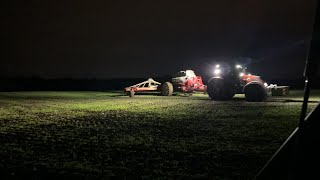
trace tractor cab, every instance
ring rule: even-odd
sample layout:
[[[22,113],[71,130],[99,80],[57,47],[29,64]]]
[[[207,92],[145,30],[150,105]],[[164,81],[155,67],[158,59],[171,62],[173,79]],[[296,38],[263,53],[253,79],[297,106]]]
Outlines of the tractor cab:
[[[226,64],[218,64],[215,66],[214,73],[214,77],[226,78],[230,79],[234,79],[239,80],[240,77],[246,74],[246,67],[244,67],[238,64],[234,65]]]

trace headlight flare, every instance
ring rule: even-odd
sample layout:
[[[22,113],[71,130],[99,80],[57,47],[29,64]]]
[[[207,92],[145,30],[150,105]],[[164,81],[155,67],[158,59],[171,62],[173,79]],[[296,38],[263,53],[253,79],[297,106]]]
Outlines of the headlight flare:
[[[237,70],[238,69],[242,68],[242,66],[240,65],[236,65]]]
[[[215,69],[214,72],[215,75],[219,75],[221,72],[221,70],[219,69]]]

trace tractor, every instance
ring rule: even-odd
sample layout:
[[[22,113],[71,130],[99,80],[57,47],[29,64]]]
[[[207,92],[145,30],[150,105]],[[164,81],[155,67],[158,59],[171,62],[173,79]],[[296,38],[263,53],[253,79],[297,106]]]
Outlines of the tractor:
[[[214,100],[222,101],[226,101],[231,99],[235,94],[244,93],[246,101],[254,102],[258,102],[263,101],[267,98],[268,92],[268,87],[267,83],[262,80],[259,76],[248,74],[246,73],[246,69],[240,65],[226,64],[216,64],[214,71],[214,75],[208,82],[207,92],[210,98]]]
[[[164,96],[170,96],[175,92],[190,93],[190,94],[196,91],[201,92],[206,92],[207,86],[203,84],[203,82],[201,76],[197,76],[194,72],[193,70],[187,70],[183,71],[180,71],[174,75],[171,81],[172,82],[166,82],[162,84],[161,89],[161,94]]]

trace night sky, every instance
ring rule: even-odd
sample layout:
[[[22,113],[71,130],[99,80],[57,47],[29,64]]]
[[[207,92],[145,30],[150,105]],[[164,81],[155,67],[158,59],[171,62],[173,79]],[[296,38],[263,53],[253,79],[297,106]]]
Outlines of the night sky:
[[[183,69],[194,69],[198,75],[208,76],[212,74],[212,65],[218,60],[240,60],[247,64],[249,70],[266,78],[293,78],[302,77],[303,69],[308,42],[311,38],[313,19],[315,7],[315,0],[276,0],[200,1],[138,1],[134,0],[122,1],[86,1],[82,0],[68,1],[47,1],[43,0],[17,1],[11,1],[1,2],[1,34],[2,52],[0,68],[0,76],[37,76],[47,78],[93,78],[154,77],[168,75]]]

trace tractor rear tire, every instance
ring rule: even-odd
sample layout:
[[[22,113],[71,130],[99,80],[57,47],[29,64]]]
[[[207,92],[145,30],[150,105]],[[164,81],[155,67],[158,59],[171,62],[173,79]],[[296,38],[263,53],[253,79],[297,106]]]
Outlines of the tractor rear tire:
[[[260,102],[264,101],[267,97],[267,91],[265,87],[260,83],[248,83],[244,88],[245,99],[250,102]]]
[[[235,94],[235,88],[233,84],[223,79],[219,78],[211,78],[208,83],[207,90],[207,92],[209,96],[212,100],[223,101],[227,101],[232,99],[232,98]]]
[[[172,83],[168,82],[165,82],[162,86],[161,90],[161,94],[164,96],[172,96],[173,92],[173,87]]]

